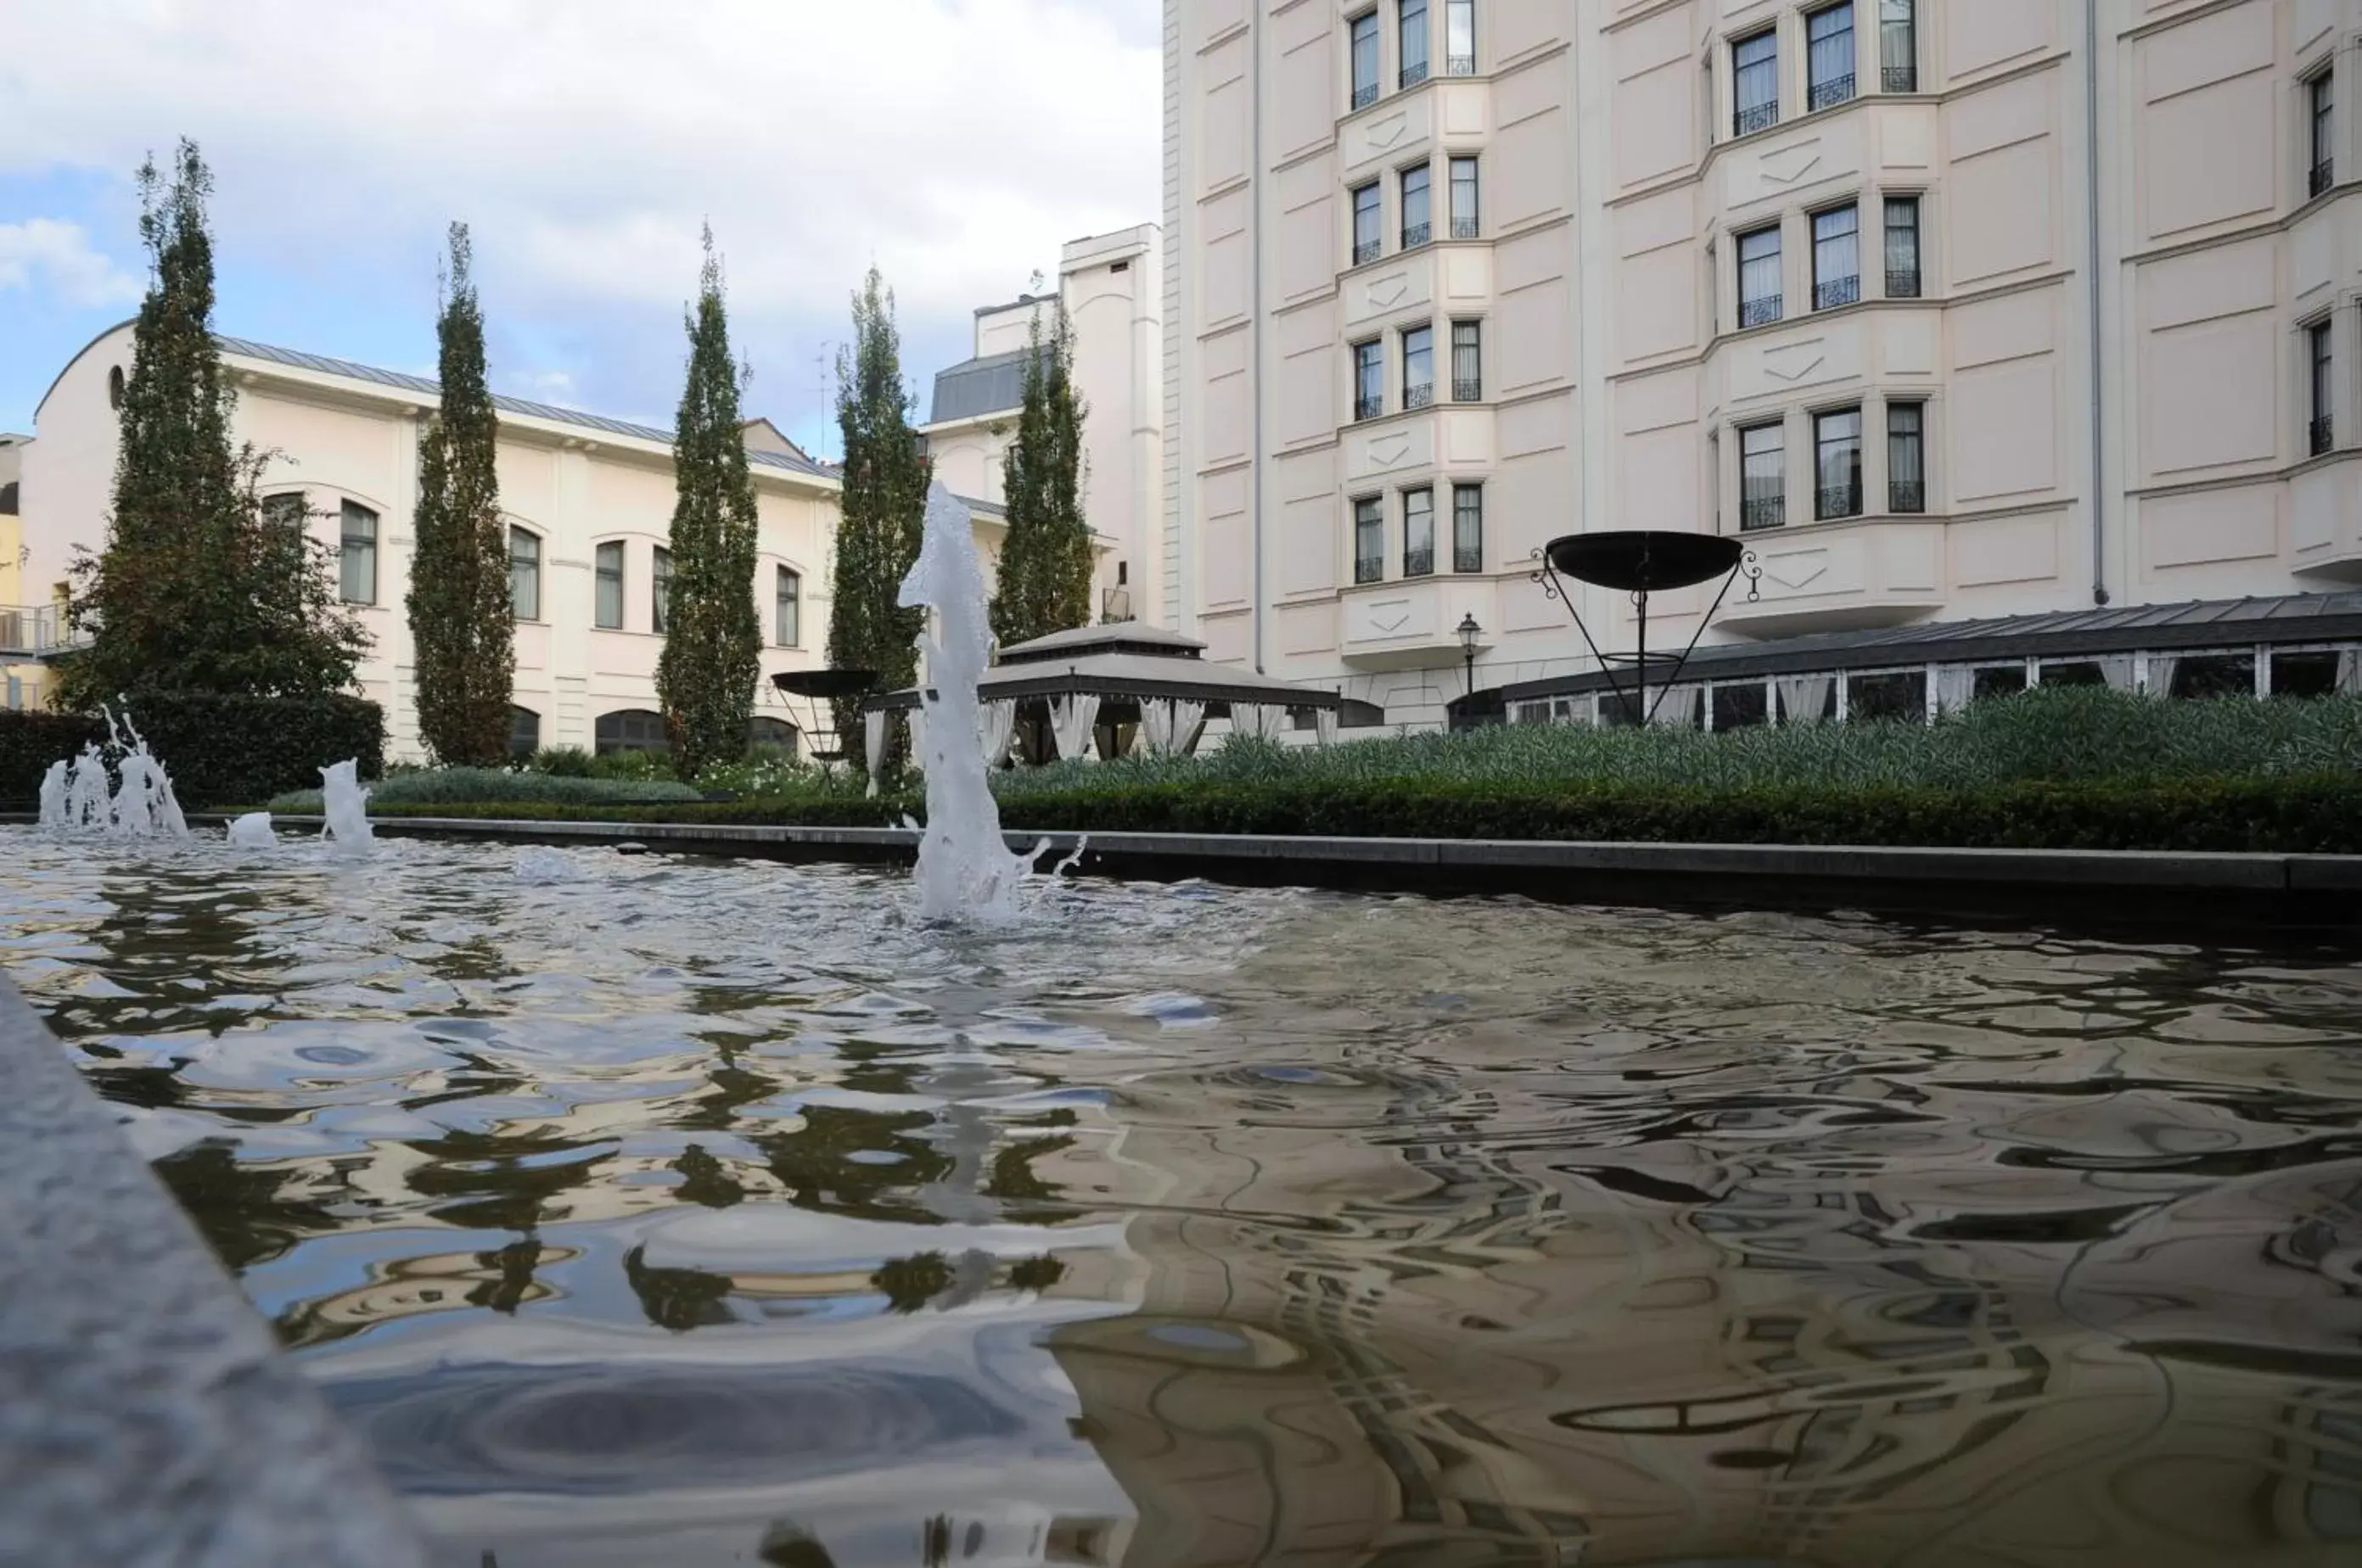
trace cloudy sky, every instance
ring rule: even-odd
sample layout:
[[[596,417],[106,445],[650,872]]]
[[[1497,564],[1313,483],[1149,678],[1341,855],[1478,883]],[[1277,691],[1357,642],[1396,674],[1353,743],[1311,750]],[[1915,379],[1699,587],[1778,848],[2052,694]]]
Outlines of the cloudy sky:
[[[133,176],[144,154],[193,136],[213,167],[222,332],[392,367],[432,373],[436,265],[447,221],[471,224],[495,389],[668,426],[685,358],[680,311],[696,280],[700,221],[711,220],[725,260],[735,344],[755,367],[749,403],[811,444],[827,426],[820,361],[846,333],[848,294],[874,259],[895,290],[913,380],[968,353],[971,310],[1021,292],[1036,269],[1054,275],[1062,241],[1158,218],[1159,65],[1156,0],[404,0],[400,5],[302,0],[0,0],[0,430],[30,430],[38,400],[74,350],[134,309],[145,278]]]

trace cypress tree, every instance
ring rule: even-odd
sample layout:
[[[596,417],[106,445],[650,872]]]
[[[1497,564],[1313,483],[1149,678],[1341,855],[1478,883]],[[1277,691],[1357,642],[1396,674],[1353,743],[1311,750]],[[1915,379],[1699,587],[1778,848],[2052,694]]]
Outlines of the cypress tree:
[[[497,766],[507,758],[515,649],[505,529],[501,520],[495,464],[496,422],[487,379],[482,317],[471,276],[471,246],[465,224],[450,225],[448,274],[438,325],[440,406],[423,440],[407,613],[414,647],[417,708],[422,739],[435,759],[447,765]]]
[[[681,778],[692,778],[710,762],[734,761],[745,754],[759,667],[760,632],[754,595],[757,549],[756,503],[740,419],[740,376],[729,345],[721,269],[708,227],[697,304],[684,319],[691,351],[675,433],[677,502],[670,527],[671,573],[666,639],[657,671],[657,690],[676,767]]]
[[[933,467],[911,424],[911,404],[902,378],[892,296],[874,266],[853,301],[854,340],[838,362],[838,414],[844,448],[842,510],[833,567],[828,658],[833,668],[877,671],[885,690],[900,689],[916,682],[916,640],[924,612],[898,608],[899,587],[918,556]],[[834,704],[836,726],[850,755],[860,755],[861,702],[849,698]]]
[[[215,291],[205,207],[212,178],[193,142],[182,140],[168,181],[150,159],[139,171],[142,236],[152,271],[135,326],[133,363],[120,406],[120,442],[105,544],[74,562],[68,614],[94,642],[60,669],[60,704],[85,708],[121,694],[167,690],[253,696],[315,696],[350,688],[369,636],[340,601],[332,547],[263,518],[259,488],[265,457],[249,446],[233,447],[229,427],[233,399],[210,326]]]
[[[1005,463],[1008,528],[992,614],[995,633],[1004,646],[1084,625],[1090,620],[1093,566],[1091,535],[1080,504],[1082,425],[1087,411],[1074,389],[1071,323],[1062,302],[1054,306],[1053,329],[1045,339],[1039,313],[1032,324],[1018,431]]]

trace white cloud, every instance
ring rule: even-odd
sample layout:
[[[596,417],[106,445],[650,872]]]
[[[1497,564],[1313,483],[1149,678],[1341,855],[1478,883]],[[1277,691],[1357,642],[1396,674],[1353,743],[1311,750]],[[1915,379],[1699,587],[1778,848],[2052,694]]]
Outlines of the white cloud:
[[[1013,291],[1068,238],[1156,218],[1161,104],[1155,0],[420,0],[399,5],[324,5],[317,0],[83,0],[11,8],[9,54],[26,69],[0,68],[0,175],[93,170],[125,173],[183,132],[199,139],[216,173],[215,223],[223,257],[328,275],[377,267],[430,282],[443,221],[471,222],[488,311],[648,311],[669,331],[694,283],[699,222],[712,221],[737,306],[821,325],[844,322],[845,299],[873,258],[885,269],[905,312],[944,321]]]
[[[144,281],[94,247],[86,231],[79,224],[37,217],[22,224],[0,224],[0,290],[19,288],[50,291],[74,308],[93,308],[138,302],[143,291]]]

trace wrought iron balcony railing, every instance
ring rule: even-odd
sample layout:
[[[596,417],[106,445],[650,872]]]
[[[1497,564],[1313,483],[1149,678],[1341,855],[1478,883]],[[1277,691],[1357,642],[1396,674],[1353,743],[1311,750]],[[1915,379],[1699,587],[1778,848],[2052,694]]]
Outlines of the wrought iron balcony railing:
[[[1453,571],[1458,574],[1478,574],[1484,571],[1482,544],[1456,544],[1453,553]]]
[[[1403,408],[1407,411],[1424,409],[1430,406],[1434,400],[1434,388],[1431,382],[1406,386],[1403,391]]]
[[[1852,72],[1827,78],[1811,85],[1808,94],[1810,110],[1818,111],[1837,106],[1849,101],[1855,96],[1856,78]]]
[[[1742,532],[1782,527],[1784,523],[1784,495],[1769,495],[1742,499],[1740,509]]]
[[[1735,135],[1741,137],[1773,127],[1779,121],[1779,104],[1775,102],[1740,107],[1735,116]]]
[[[1352,251],[1352,265],[1357,266],[1365,265],[1378,259],[1382,253],[1382,241],[1370,240],[1356,244]]]
[[[1473,240],[1481,237],[1481,226],[1478,219],[1471,217],[1454,217],[1451,221],[1451,236],[1457,240]]]
[[[1860,280],[1858,275],[1832,279],[1815,285],[1814,309],[1823,311],[1858,303],[1860,297]]]
[[[1354,580],[1358,585],[1383,581],[1383,556],[1357,555],[1354,571]]]
[[[1429,548],[1422,550],[1407,550],[1404,558],[1404,576],[1408,577],[1418,577],[1432,575],[1434,568],[1434,551]]]
[[[1915,299],[1920,297],[1922,288],[1921,276],[1917,267],[1901,268],[1891,266],[1886,270],[1885,291],[1889,299]]]
[[[2329,191],[2334,182],[2333,159],[2324,159],[2313,164],[2309,172],[2308,188],[2309,197],[2317,197]]]
[[[1446,75],[1455,77],[1473,76],[1476,72],[1476,62],[1473,56],[1454,54],[1447,57]]]
[[[1352,110],[1357,111],[1376,103],[1379,92],[1377,84],[1374,82],[1357,87],[1353,90],[1351,102]]]
[[[1887,64],[1882,69],[1882,89],[1887,93],[1913,93],[1918,91],[1915,63],[1910,64]]]
[[[1756,299],[1742,299],[1740,305],[1740,325],[1742,330],[1778,322],[1783,318],[1783,302],[1780,296],[1775,295]]]
[[[1924,481],[1897,479],[1890,481],[1889,511],[1894,514],[1910,515],[1923,514],[1926,510],[1926,488]]]
[[[2309,442],[2310,455],[2317,456],[2330,452],[2334,445],[2334,426],[2331,417],[2323,415],[2313,419],[2309,423]]]
[[[1453,400],[1458,402],[1475,402],[1483,400],[1483,387],[1481,378],[1454,378],[1453,385]]]
[[[1862,491],[1859,481],[1851,484],[1821,488],[1816,491],[1816,514],[1817,521],[1856,517],[1862,513]]]
[[[1402,232],[1402,248],[1407,251],[1423,247],[1431,241],[1431,225],[1427,222],[1405,225]]]
[[[1354,403],[1354,418],[1357,422],[1376,419],[1384,413],[1383,398],[1378,396],[1358,396]]]
[[[1401,88],[1408,89],[1425,82],[1430,73],[1429,64],[1424,60],[1404,65],[1399,73]]]

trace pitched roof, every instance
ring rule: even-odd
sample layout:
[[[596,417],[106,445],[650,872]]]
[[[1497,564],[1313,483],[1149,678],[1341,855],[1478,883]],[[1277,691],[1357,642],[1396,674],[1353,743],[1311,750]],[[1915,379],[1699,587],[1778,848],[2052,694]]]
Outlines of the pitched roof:
[[[928,423],[934,424],[1021,409],[1023,400],[1024,364],[1028,350],[1022,348],[966,360],[939,371],[935,378]]]
[[[440,384],[435,379],[297,350],[284,348],[216,334],[216,343],[223,353],[437,397]],[[536,401],[496,394],[491,399],[495,408],[507,412],[670,446],[674,438],[670,431]],[[828,469],[801,454],[749,448],[748,458],[754,465],[816,477],[833,477]]]

